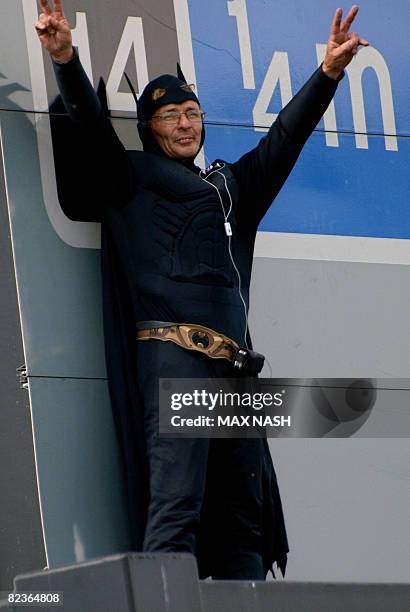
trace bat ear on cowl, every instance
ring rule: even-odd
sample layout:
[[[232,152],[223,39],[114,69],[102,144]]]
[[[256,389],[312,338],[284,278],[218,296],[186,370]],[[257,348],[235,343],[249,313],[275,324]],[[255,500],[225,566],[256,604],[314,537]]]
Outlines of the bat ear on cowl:
[[[183,73],[180,65],[178,61],[177,64],[177,75],[179,79],[185,83],[187,83],[187,81]]]
[[[103,109],[106,116],[109,116],[108,100],[107,99],[106,85],[104,79],[101,77],[98,84],[97,91],[97,95],[99,99]]]
[[[135,102],[137,111],[138,111],[138,100],[136,92],[129,77],[128,77],[127,73],[124,72],[124,77],[125,75],[126,80],[131,92]]]

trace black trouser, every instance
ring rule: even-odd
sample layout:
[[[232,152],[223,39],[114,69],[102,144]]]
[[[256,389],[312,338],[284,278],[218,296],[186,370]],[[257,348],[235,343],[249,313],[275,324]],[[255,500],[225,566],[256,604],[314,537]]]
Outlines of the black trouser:
[[[263,457],[266,450],[261,439],[250,439],[160,438],[158,428],[158,378],[175,378],[190,377],[201,378],[233,376],[232,366],[226,360],[212,360],[203,355],[185,350],[172,343],[151,340],[138,342],[138,374],[139,386],[144,402],[144,426],[150,474],[150,501],[144,543],[144,551],[167,552],[184,551],[196,554],[201,578],[209,576],[220,579],[265,579],[268,568],[263,568],[261,522],[263,501],[262,488]]]

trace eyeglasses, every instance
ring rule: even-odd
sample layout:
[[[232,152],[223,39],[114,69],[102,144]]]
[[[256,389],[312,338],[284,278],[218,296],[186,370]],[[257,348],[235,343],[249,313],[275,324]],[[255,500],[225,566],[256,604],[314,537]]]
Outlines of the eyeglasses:
[[[185,115],[187,119],[191,122],[201,122],[205,116],[206,113],[195,109],[192,109],[185,112],[175,111],[168,111],[164,113],[158,115],[154,115],[151,119],[157,119],[164,122],[169,125],[176,124],[179,122],[182,115]]]

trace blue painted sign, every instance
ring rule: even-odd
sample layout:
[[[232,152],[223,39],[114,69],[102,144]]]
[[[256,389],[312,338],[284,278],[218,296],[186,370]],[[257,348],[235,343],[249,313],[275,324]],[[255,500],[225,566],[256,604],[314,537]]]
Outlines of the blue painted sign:
[[[361,50],[349,67],[329,111],[306,146],[291,177],[262,222],[259,230],[270,232],[406,239],[410,238],[409,171],[410,149],[410,79],[408,73],[408,42],[407,27],[410,17],[409,0],[397,0],[386,19],[386,2],[379,0],[362,0],[354,29],[371,42],[371,47]],[[256,144],[286,102],[294,95],[320,63],[334,12],[338,5],[332,0],[316,2],[285,2],[277,0],[210,0],[205,3],[192,0],[188,2],[196,76],[201,103],[207,112],[207,138],[205,152],[208,159],[220,157],[233,161]]]

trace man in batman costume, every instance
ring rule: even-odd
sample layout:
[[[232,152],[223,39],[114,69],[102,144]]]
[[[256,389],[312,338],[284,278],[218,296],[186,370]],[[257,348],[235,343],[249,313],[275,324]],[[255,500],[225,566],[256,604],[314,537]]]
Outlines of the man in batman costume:
[[[61,0],[55,0],[53,10],[46,0],[40,0],[42,11],[36,26],[41,43],[51,55],[62,100],[76,127],[77,145],[88,147],[95,162],[87,170],[102,227],[102,261],[104,324],[108,380],[113,413],[124,457],[131,524],[135,549],[150,552],[191,552],[197,556],[200,578],[263,580],[275,562],[285,574],[288,546],[278,485],[266,439],[214,439],[160,438],[158,424],[158,378],[232,378],[244,375],[229,359],[213,359],[203,350],[188,350],[173,342],[137,340],[137,330],[182,323],[218,331],[239,346],[251,348],[247,319],[253,250],[258,225],[292,169],[304,145],[332,99],[344,69],[364,41],[348,31],[359,9],[353,7],[342,24],[342,10],[335,13],[324,63],[281,113],[259,145],[232,164],[218,159],[204,172],[193,163],[205,137],[199,100],[180,72],[178,76],[163,75],[148,84],[138,101],[138,128],[144,151],[125,151],[82,67],[77,52],[73,49],[69,24],[65,18]],[[75,157],[64,171],[79,171]]]

